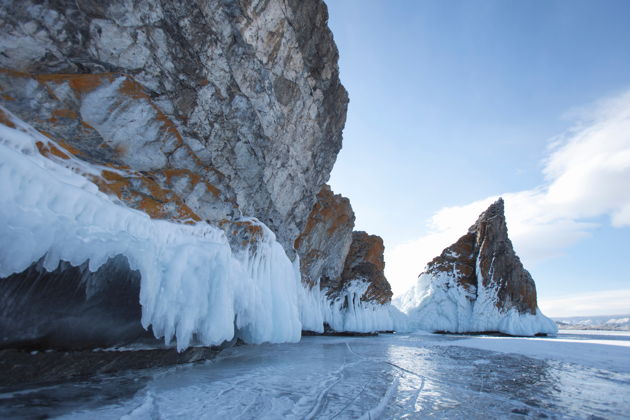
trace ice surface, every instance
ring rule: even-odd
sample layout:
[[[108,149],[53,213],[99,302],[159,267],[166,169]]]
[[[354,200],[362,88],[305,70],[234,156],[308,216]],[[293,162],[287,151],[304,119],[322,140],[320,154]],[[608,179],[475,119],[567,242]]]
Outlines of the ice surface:
[[[572,331],[566,331],[561,337],[553,338],[524,338],[502,337],[475,337],[457,342],[459,346],[474,348],[505,353],[514,353],[541,359],[552,359],[619,372],[630,373],[630,334],[608,337],[608,332],[591,331],[587,334],[581,333],[582,337],[573,337]]]
[[[44,257],[44,268],[52,272],[62,260],[77,266],[89,261],[89,269],[94,272],[109,259],[119,255],[126,257],[132,270],[137,270],[141,276],[139,301],[142,307],[142,326],[151,327],[157,338],[163,337],[166,343],[176,341],[179,350],[186,348],[194,339],[202,345],[220,344],[237,336],[250,343],[299,341],[303,325],[315,331],[323,331],[323,323],[327,322],[337,328],[354,331],[372,331],[376,329],[393,329],[396,310],[388,306],[381,307],[360,302],[358,296],[361,285],[349,288],[346,294],[352,303],[347,309],[341,301],[329,302],[319,290],[305,290],[300,280],[299,261],[291,262],[271,231],[255,219],[246,219],[262,228],[262,239],[251,248],[232,250],[222,230],[204,223],[187,224],[151,219],[144,213],[123,206],[101,192],[85,175],[98,175],[101,169],[76,159],[46,158],[38,153],[36,142],[47,144],[53,142],[3,109],[12,118],[15,128],[0,124],[0,261],[0,278],[20,272]]]
[[[525,336],[531,336],[541,333],[554,335],[558,332],[554,321],[544,316],[538,309],[536,315],[518,312],[515,308],[505,311],[497,307],[497,291],[491,287],[479,287],[474,291],[467,290],[459,284],[454,274],[449,272],[439,272],[435,274],[424,273],[420,275],[416,284],[406,293],[395,300],[395,304],[405,313],[409,316],[409,326],[411,330],[418,329],[430,331],[445,331],[458,333],[467,332],[474,332],[497,331],[512,335]]]
[[[0,415],[11,414],[35,415],[46,413],[70,419],[118,419],[124,416],[129,419],[159,418],[230,419],[360,419],[440,418],[457,419],[520,418],[592,418],[623,419],[630,408],[630,374],[605,363],[603,358],[586,343],[561,334],[557,339],[512,338],[515,349],[520,345],[547,348],[552,341],[557,347],[543,359],[497,351],[503,346],[500,340],[485,337],[475,338],[423,334],[419,335],[385,335],[377,337],[307,337],[299,343],[235,347],[224,351],[212,362],[169,369],[164,368],[126,374],[140,379],[139,389],[131,396],[124,376],[27,392],[0,394]],[[568,353],[581,354],[583,364],[565,359]],[[466,346],[472,342],[487,342],[488,350]],[[630,347],[624,346],[626,360],[630,360]],[[117,397],[111,393],[122,386]]]

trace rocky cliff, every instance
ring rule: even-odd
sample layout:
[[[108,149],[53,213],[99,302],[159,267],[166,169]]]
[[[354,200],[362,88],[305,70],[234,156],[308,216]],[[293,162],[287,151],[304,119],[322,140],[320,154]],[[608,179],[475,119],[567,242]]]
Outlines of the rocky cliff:
[[[410,317],[417,327],[435,331],[458,332],[486,332],[495,331],[517,335],[554,334],[557,330],[553,321],[543,316],[537,306],[536,286],[530,274],[524,267],[514,250],[509,238],[504,211],[504,201],[500,198],[486,210],[461,238],[429,263],[415,286],[400,299],[400,306]]]
[[[357,273],[344,271],[349,251],[355,268],[364,254],[376,268],[362,276],[361,302],[389,302],[377,251],[352,254],[354,215],[347,199],[334,195],[325,184],[339,152],[348,98],[338,76],[337,50],[327,24],[327,9],[322,1],[273,0],[259,1],[215,0],[185,1],[0,0],[0,111],[4,206],[2,218],[5,251],[0,256],[0,276],[8,279],[0,316],[4,344],[42,341],[81,346],[104,345],[145,336],[131,324],[140,315],[143,327],[183,348],[196,340],[209,345],[237,336],[251,342],[296,340],[300,326],[323,331],[323,322],[342,328],[375,328],[374,324],[343,321],[348,304],[331,309]],[[140,306],[132,305],[97,329],[109,333],[88,335],[90,322],[77,322],[89,307],[90,318],[101,319],[116,298],[139,295]],[[42,303],[51,289],[43,284],[56,284],[54,301],[60,305],[50,321],[40,322],[46,308]],[[79,336],[67,341],[65,331],[73,325]],[[302,283],[295,264],[298,253],[302,262]],[[6,251],[9,240],[16,247],[13,253]],[[393,329],[381,322],[378,328]]]
[[[348,98],[338,78],[337,51],[327,24],[327,9],[321,1],[140,1],[122,0],[103,3],[89,0],[1,1],[0,57],[2,105],[82,159],[126,172],[103,172],[98,182],[104,190],[117,194],[126,204],[157,217],[218,221],[239,215],[254,216],[270,227],[288,252],[301,231],[318,193],[328,177],[339,151]]]

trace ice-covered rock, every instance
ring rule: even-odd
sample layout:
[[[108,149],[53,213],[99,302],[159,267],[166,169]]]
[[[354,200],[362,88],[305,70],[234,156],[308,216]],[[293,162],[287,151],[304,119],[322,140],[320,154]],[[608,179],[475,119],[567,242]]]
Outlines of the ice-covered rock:
[[[485,211],[467,233],[428,264],[415,285],[395,303],[408,315],[411,328],[459,333],[466,332],[500,332],[513,335],[531,336],[538,334],[554,334],[558,331],[555,323],[543,315],[538,308],[535,283],[515,253],[507,231],[503,200],[499,199]]]
[[[232,249],[223,231],[204,222],[188,224],[150,218],[147,214],[116,203],[80,172],[93,167],[75,159],[48,159],[39,153],[38,143],[46,143],[48,147],[62,148],[21,121],[12,118],[12,127],[0,124],[0,272],[3,290],[1,320],[3,343],[34,341],[60,341],[62,346],[86,346],[95,340],[101,325],[108,322],[121,330],[133,322],[134,311],[141,317],[135,323],[151,329],[156,338],[163,338],[167,344],[176,341],[179,350],[195,342],[206,345],[220,344],[237,336],[250,343],[298,341],[301,329],[298,306],[299,274],[270,229],[254,219],[242,221],[258,227],[259,235],[254,246],[246,245],[238,252]],[[115,273],[112,269],[122,257],[127,268],[138,274],[129,276],[123,267]],[[94,319],[100,318],[91,334],[85,324]],[[33,277],[33,270],[40,273],[44,270],[54,275]],[[68,299],[74,288],[79,295],[73,303]],[[105,332],[104,337],[116,339],[117,331]],[[71,267],[80,267],[78,275],[73,278]],[[48,314],[36,307],[47,303]],[[30,319],[34,314],[44,315],[42,319]],[[108,267],[105,273],[98,273],[102,267]],[[136,298],[135,303],[127,297],[131,294]],[[73,336],[64,342],[62,336]]]
[[[2,346],[7,343],[50,343],[67,347],[107,345],[147,335],[140,325],[182,349],[191,343],[216,344],[238,337],[250,342],[295,341],[304,325],[322,331],[326,322],[339,328],[392,329],[390,310],[365,299],[372,289],[367,278],[340,278],[350,246],[354,216],[347,200],[336,197],[325,186],[340,147],[348,97],[338,78],[338,53],[327,24],[327,8],[322,1],[134,1],[8,0],[0,2],[0,119],[3,145],[0,156],[5,174],[0,191],[5,206],[0,213],[5,245],[0,251],[0,270]],[[342,220],[308,229],[309,218],[324,195],[341,205],[329,213]],[[319,288],[320,279],[334,278],[339,284]],[[304,258],[304,283],[300,275],[298,254]]]
[[[321,333],[326,330],[362,332],[387,331],[405,329],[405,316],[390,304],[392,294],[390,286],[384,275],[384,245],[380,237],[362,232],[353,232],[355,216],[348,199],[332,192],[327,184],[318,195],[318,200],[310,214],[304,230],[295,242],[300,259],[303,285],[305,289],[302,299],[304,309],[310,309],[311,313],[303,313],[303,319],[308,320],[303,327],[307,330]]]
[[[3,293],[0,297],[0,346],[83,348],[121,344],[150,337],[142,327],[168,344],[175,343],[180,350],[192,344],[216,345],[238,338],[250,343],[297,341],[303,329],[324,332],[326,324],[337,331],[366,332],[397,329],[401,322],[401,315],[394,307],[363,299],[370,284],[368,276],[347,284],[331,298],[328,291],[302,283],[298,256],[292,263],[270,229],[255,219],[226,220],[222,229],[203,222],[162,220],[149,217],[147,213],[127,207],[101,191],[92,180],[102,179],[103,172],[111,172],[111,167],[86,163],[0,106],[0,210],[0,280]],[[126,172],[113,172],[122,177]]]

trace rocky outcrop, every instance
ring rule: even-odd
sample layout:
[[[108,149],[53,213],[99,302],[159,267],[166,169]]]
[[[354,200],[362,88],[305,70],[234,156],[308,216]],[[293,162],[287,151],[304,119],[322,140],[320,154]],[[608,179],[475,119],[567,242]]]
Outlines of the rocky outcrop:
[[[338,78],[337,51],[327,24],[327,9],[321,1],[228,1],[210,0],[195,2],[157,0],[97,2],[89,0],[4,1],[0,2],[0,69],[0,100],[6,108],[66,148],[62,151],[103,167],[100,174],[94,174],[101,189],[156,218],[206,220],[214,224],[243,215],[256,217],[272,229],[289,254],[314,204],[316,195],[328,178],[340,147],[348,97]],[[42,153],[58,153],[44,147]]]
[[[454,244],[443,251],[441,255],[437,257],[428,264],[425,273],[436,275],[443,272],[455,275],[459,286],[469,292],[471,297],[476,294],[478,288],[492,289],[496,291],[497,298],[495,304],[498,309],[505,311],[515,308],[519,313],[536,314],[537,306],[536,286],[530,274],[523,266],[519,258],[515,253],[507,232],[503,200],[499,199],[488,208],[469,229],[467,234],[463,236]]]
[[[295,246],[300,256],[302,279],[305,289],[303,299],[306,303],[304,307],[321,307],[315,314],[305,312],[303,327],[307,332],[329,333],[333,334],[345,331],[368,333],[404,329],[406,325],[406,319],[397,309],[390,305],[392,294],[390,286],[384,275],[384,245],[380,237],[362,232],[353,232],[354,222],[354,215],[348,199],[333,193],[329,186],[325,186],[317,196],[318,200],[310,214],[304,230],[296,241]]]
[[[359,231],[353,231],[355,217],[348,199],[331,191],[330,187],[326,184],[317,196],[318,200],[310,214],[304,230],[295,242],[295,247],[300,257],[303,282],[309,287],[320,286],[332,300],[336,298],[354,281],[360,281],[369,284],[360,299],[383,304],[390,303],[392,295],[391,288],[384,275],[384,247],[382,238]]]
[[[335,288],[343,288],[344,285],[356,280],[360,280],[369,284],[365,292],[362,297],[362,300],[376,302],[380,304],[385,304],[390,302],[392,297],[391,287],[384,275],[384,245],[381,237],[374,235],[370,235],[362,231],[357,231],[352,233],[352,241],[350,249],[346,259],[342,276],[342,283]]]
[[[353,238],[353,232],[355,216],[348,199],[332,192],[329,186],[325,185],[317,195],[317,201],[310,214],[304,229],[295,242],[295,247],[300,257],[300,263],[302,275],[302,281],[311,287],[321,281],[323,286],[332,283],[339,283],[344,266]]]
[[[504,211],[504,201],[500,198],[486,210],[461,238],[429,263],[414,287],[401,298],[399,303],[404,312],[408,313],[416,326],[427,330],[454,332],[482,332],[495,331],[517,335],[531,335],[556,332],[555,324],[541,314],[537,306],[536,287],[534,281],[517,256],[509,239]]]

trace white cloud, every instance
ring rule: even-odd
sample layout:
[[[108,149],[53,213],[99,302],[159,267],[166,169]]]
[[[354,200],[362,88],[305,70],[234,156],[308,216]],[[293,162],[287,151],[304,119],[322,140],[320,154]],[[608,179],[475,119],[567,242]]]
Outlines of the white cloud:
[[[554,317],[588,316],[611,315],[621,315],[630,314],[630,290],[613,290],[591,293],[587,293],[571,295],[565,297],[548,299],[542,298],[539,301],[539,307],[547,316]]]
[[[592,218],[606,215],[614,227],[630,226],[630,91],[617,97],[602,102],[580,113],[581,118],[571,130],[554,140],[544,163],[545,184],[530,190],[500,194],[504,198],[509,232],[516,249],[526,266],[539,260],[561,255],[564,250],[587,236],[596,225]],[[386,274],[396,295],[402,293],[413,283],[425,264],[465,233],[484,209],[499,196],[497,195],[462,206],[442,208],[429,220],[429,233],[413,241],[393,247],[386,255]]]

